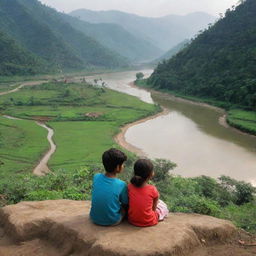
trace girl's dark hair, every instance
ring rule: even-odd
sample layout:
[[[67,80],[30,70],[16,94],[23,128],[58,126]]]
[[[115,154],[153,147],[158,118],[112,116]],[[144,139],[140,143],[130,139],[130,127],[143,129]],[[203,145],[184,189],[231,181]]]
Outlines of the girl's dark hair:
[[[140,159],[136,161],[134,165],[134,175],[130,181],[133,185],[137,187],[141,187],[146,180],[152,175],[153,171],[153,165],[151,161],[147,159]]]

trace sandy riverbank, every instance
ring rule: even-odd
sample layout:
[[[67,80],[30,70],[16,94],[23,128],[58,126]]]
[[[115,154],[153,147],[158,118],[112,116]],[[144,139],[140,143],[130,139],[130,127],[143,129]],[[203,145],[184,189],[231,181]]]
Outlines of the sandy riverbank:
[[[136,154],[141,157],[146,157],[146,154],[140,149],[127,142],[125,136],[127,130],[133,126],[146,122],[146,121],[154,119],[158,117],[167,115],[170,111],[166,108],[162,108],[162,111],[152,116],[150,116],[132,123],[126,125],[121,128],[121,132],[114,137],[115,142],[127,150]]]

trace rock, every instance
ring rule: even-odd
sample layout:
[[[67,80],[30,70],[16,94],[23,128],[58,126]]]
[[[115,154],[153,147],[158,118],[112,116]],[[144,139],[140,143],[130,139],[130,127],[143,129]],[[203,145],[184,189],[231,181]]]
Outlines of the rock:
[[[92,224],[89,219],[90,201],[83,201],[58,200],[54,201],[30,202],[24,202],[14,205],[4,207],[0,209],[0,224],[7,234],[18,242],[23,242],[20,246],[16,247],[16,253],[8,254],[9,247],[3,249],[0,243],[0,253],[5,249],[5,256],[13,255],[18,256],[46,255],[99,256],[141,256],[166,255],[170,256],[185,255],[189,255],[194,250],[206,245],[211,245],[217,243],[222,243],[231,238],[236,232],[234,225],[227,221],[211,217],[194,214],[182,214],[180,213],[172,214],[164,221],[155,226],[144,228],[135,227],[126,222],[114,227],[103,227]],[[47,254],[47,247],[49,250]]]

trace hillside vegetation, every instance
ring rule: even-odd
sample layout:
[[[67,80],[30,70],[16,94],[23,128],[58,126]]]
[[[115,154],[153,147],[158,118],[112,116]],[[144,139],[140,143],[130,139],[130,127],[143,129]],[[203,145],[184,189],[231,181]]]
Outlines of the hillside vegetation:
[[[228,122],[232,125],[238,128],[251,133],[256,134],[256,71],[255,67],[256,51],[256,47],[255,43],[256,39],[256,2],[253,0],[246,0],[232,10],[227,10],[225,17],[201,34],[188,45],[185,49],[169,60],[159,64],[148,81],[148,84],[158,89],[165,90],[184,96],[193,96],[204,101],[229,109],[240,109],[249,110],[250,120],[248,121],[246,115],[242,118],[240,113],[239,117],[235,117],[233,112],[231,117],[228,118]]]
[[[217,22],[216,24],[201,34],[186,48],[167,62],[159,64],[149,80],[156,88],[166,89],[175,91],[179,91],[185,94],[210,98],[232,104],[244,106],[248,108],[255,109],[256,105],[256,82],[255,69],[256,47],[255,43],[256,39],[256,2],[253,0],[248,0],[243,3],[233,10],[228,10],[225,17]]]
[[[156,64],[157,64],[162,61],[167,60],[171,58],[186,47],[190,42],[191,41],[187,39],[185,40],[184,40],[178,44],[174,47],[172,48],[159,58],[157,58],[157,59],[152,62]]]
[[[63,19],[61,18],[61,14],[54,10],[43,5],[37,0],[15,0],[11,1],[7,0],[2,0],[0,3],[0,22],[1,30],[10,36],[20,45],[28,51],[41,58],[51,67],[52,71],[79,69],[91,67],[106,67],[110,68],[124,66],[128,64],[126,59],[104,47],[95,40],[76,30]]]
[[[19,75],[32,75],[40,72],[44,66],[42,60],[24,49],[20,46],[12,39],[4,33],[0,31],[0,75],[5,75],[5,76],[14,74]]]
[[[150,41],[142,39],[137,35],[132,34],[117,24],[104,23],[96,24],[89,23],[82,20],[78,18],[63,14],[63,18],[74,28],[80,31],[86,35],[91,37],[95,39],[103,45],[108,48],[114,51],[127,58],[133,62],[145,61],[153,59],[161,55],[164,52],[158,48],[158,46],[153,45]]]

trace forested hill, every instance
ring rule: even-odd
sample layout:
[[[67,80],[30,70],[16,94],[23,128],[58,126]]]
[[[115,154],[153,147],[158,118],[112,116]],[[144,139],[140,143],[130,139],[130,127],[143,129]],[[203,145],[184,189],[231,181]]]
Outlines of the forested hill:
[[[16,44],[14,40],[13,40],[4,33],[0,31],[0,75],[14,75],[12,74],[21,75],[29,75],[38,73],[43,71],[41,70],[47,67],[44,62],[37,57]]]
[[[228,10],[224,18],[198,36],[190,45],[167,62],[159,64],[148,81],[156,88],[166,89],[179,92],[188,95],[211,98],[216,100],[223,101],[256,109],[256,11],[256,0],[246,0],[233,10]]]
[[[168,60],[169,59],[175,55],[180,51],[184,49],[190,42],[190,40],[186,39],[185,39],[174,47],[172,48],[159,58],[158,58],[152,62],[156,64],[157,64],[162,61],[164,60]]]
[[[206,13],[200,12],[192,13],[183,16],[177,15],[170,15],[158,18],[144,17],[133,14],[112,10],[114,11],[93,11],[84,9],[80,9],[69,13],[73,16],[78,17],[82,20],[88,22],[97,24],[102,23],[106,23],[117,24],[138,38],[148,41],[165,52],[187,38],[191,38],[200,30],[205,28],[210,23],[214,22],[216,18]]]
[[[119,67],[128,64],[126,59],[104,47],[95,40],[79,31],[75,29],[64,20],[58,12],[41,4],[38,0],[0,0],[0,29],[11,37],[24,49],[44,60],[53,70],[66,69],[79,69],[92,66],[103,67]]]
[[[96,24],[89,23],[72,16],[64,14],[62,14],[63,18],[73,27],[86,35],[91,37],[95,39],[103,45],[108,48],[116,52],[134,62],[148,61],[156,58],[163,54],[163,51],[156,46],[151,43],[147,40],[141,39],[138,35],[136,36],[126,30],[117,24],[104,23]]]

